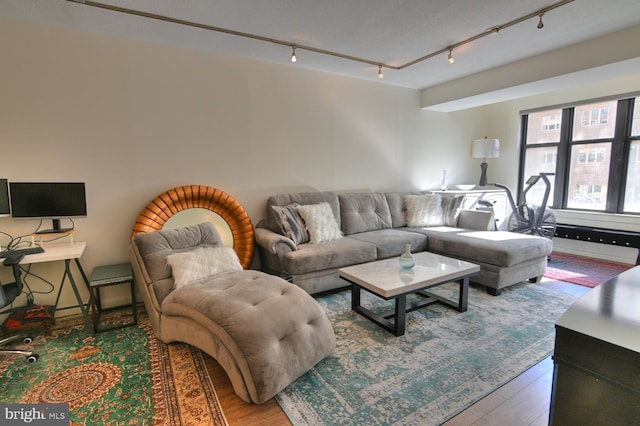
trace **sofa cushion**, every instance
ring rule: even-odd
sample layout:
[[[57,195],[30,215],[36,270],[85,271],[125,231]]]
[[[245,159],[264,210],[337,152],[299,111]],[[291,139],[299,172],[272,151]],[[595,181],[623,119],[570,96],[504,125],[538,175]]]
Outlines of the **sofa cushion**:
[[[338,224],[328,203],[323,202],[311,205],[301,205],[296,208],[304,221],[309,234],[309,243],[316,244],[332,241],[342,237],[342,233]]]
[[[347,235],[363,232],[391,228],[392,224],[392,220],[387,201],[384,195],[379,193],[352,193],[348,194],[339,194],[340,209],[342,230]]]
[[[375,245],[350,238],[342,238],[320,244],[303,244],[299,245],[297,250],[286,253],[281,259],[283,271],[287,272],[293,275],[338,268],[355,264],[372,261],[377,259],[377,250]]]
[[[424,228],[422,231],[427,234],[427,250],[456,258],[464,259],[470,262],[478,262],[505,267],[547,256],[551,253],[553,246],[552,241],[542,237],[503,231],[471,231],[457,228],[445,227]]]
[[[170,266],[174,280],[174,288],[178,288],[208,277],[224,272],[231,271],[238,271],[243,269],[238,257],[234,250],[230,247],[200,247],[193,250],[171,254],[165,259]]]
[[[456,227],[463,229],[489,231],[495,230],[494,210],[489,211],[479,210],[470,210],[460,209]]]
[[[310,240],[309,233],[305,223],[297,209],[299,205],[297,202],[286,206],[271,206],[280,229],[280,233],[293,241],[295,245],[311,241]]]
[[[370,243],[376,246],[378,259],[388,258],[398,256],[404,252],[405,244],[410,244],[412,252],[424,251],[427,246],[427,236],[424,234],[398,229],[384,229],[384,230],[370,231],[351,235],[347,237]]]

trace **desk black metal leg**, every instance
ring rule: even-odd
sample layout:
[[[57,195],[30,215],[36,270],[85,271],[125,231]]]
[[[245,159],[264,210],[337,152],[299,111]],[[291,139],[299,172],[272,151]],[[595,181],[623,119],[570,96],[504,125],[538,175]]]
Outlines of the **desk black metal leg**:
[[[59,302],[64,284],[66,276],[66,271],[63,275],[58,291],[56,299],[54,306],[57,311],[59,304]]]
[[[132,307],[133,313],[133,317],[134,325],[138,324],[137,313],[137,306],[135,294],[135,277],[130,284],[131,292]]]
[[[95,324],[97,323],[98,317],[100,311],[96,309],[96,302],[98,307],[100,307],[100,303],[99,292],[96,300],[96,298],[91,290],[91,287],[87,276],[80,262],[79,258],[74,258],[76,266],[80,273],[83,281],[89,293],[89,300],[88,304],[91,310],[93,319],[94,331],[95,333]],[[85,321],[88,321],[87,318],[89,317],[85,314]],[[87,326],[89,323],[87,322]]]
[[[70,260],[66,258],[65,263],[65,276],[67,276],[70,282],[83,316],[88,329],[92,330],[92,323],[88,315],[87,308],[82,300],[81,296],[77,287],[74,279],[70,269]],[[84,273],[77,259],[76,258],[76,263],[78,266],[84,279],[86,278]],[[90,304],[94,301],[90,291]],[[88,279],[87,282],[87,287],[88,285]]]

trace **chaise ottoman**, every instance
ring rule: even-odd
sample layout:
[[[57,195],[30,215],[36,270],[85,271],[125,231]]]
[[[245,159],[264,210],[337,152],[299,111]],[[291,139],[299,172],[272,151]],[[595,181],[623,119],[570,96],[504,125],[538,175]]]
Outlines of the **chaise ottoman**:
[[[427,234],[427,247],[428,251],[471,262],[480,265],[481,271],[472,278],[473,282],[486,286],[487,292],[493,295],[499,295],[502,288],[528,280],[540,280],[544,274],[547,264],[547,259],[553,248],[552,240],[542,237],[503,231],[472,231],[463,229],[447,227],[433,227],[420,230]]]

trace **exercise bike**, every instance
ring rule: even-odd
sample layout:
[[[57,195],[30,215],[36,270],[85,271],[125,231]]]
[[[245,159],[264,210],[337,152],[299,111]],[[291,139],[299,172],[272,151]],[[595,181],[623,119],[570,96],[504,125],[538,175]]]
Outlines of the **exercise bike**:
[[[547,208],[547,204],[551,188],[551,184],[547,176],[554,175],[554,173],[539,173],[541,174],[531,176],[526,182],[526,187],[523,191],[521,203],[516,204],[509,188],[505,185],[497,183],[493,184],[495,186],[505,190],[512,212],[506,223],[508,231],[517,233],[534,235],[552,239],[555,233],[556,227],[556,220],[555,215],[551,209]],[[540,205],[528,204],[526,200],[527,193],[541,180],[545,185],[545,191]]]

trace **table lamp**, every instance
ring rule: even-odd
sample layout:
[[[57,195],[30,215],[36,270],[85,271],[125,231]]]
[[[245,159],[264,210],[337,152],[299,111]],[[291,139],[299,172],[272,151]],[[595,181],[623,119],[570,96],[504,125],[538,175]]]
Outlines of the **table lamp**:
[[[481,187],[487,186],[487,177],[486,173],[488,165],[486,161],[487,158],[495,158],[499,157],[499,139],[489,139],[485,137],[484,139],[478,139],[473,141],[472,150],[472,158],[483,158],[483,162],[481,164],[481,175],[479,183]]]

